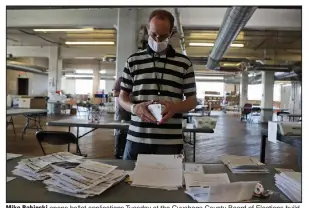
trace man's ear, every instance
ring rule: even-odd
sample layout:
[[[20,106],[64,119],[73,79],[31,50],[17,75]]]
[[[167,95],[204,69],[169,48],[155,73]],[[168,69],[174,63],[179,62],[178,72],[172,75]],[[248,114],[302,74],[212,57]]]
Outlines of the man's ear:
[[[178,31],[174,30],[174,27],[171,33],[170,38],[174,36],[173,35]]]

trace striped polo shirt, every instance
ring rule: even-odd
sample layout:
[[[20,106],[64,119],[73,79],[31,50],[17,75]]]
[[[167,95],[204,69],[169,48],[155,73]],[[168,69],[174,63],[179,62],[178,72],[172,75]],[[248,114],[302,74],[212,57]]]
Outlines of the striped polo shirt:
[[[157,101],[157,100],[178,102],[182,102],[184,97],[188,97],[196,94],[196,88],[195,77],[192,64],[188,57],[180,53],[178,53],[169,45],[166,55],[158,55],[149,48],[131,55],[126,62],[122,77],[121,90],[131,93],[131,101],[136,104],[143,102],[152,100]],[[166,123],[159,125],[155,123],[143,122],[138,116],[131,114],[131,122],[127,137],[128,140],[139,143],[171,145],[174,144],[183,144],[182,133],[182,113],[177,113],[170,119]]]

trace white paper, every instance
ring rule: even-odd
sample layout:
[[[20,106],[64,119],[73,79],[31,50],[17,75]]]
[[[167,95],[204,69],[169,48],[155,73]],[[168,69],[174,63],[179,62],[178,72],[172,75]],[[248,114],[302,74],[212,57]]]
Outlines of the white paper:
[[[186,187],[187,190],[193,187],[203,187],[203,188],[220,184],[229,184],[230,182],[228,175],[226,173],[210,174],[191,173],[186,173],[184,174]]]
[[[6,177],[6,182],[9,182],[17,178],[15,177]]]
[[[148,105],[148,109],[151,113],[156,119],[157,121],[161,121],[162,117],[163,108],[161,104],[150,104],[152,105]]]
[[[170,190],[175,190],[183,185],[183,165],[182,163],[183,159],[183,155],[138,155],[136,166],[133,173],[132,177],[132,181],[131,185],[134,186],[153,188],[160,188]]]
[[[21,154],[7,153],[7,160],[13,159],[23,156]]]
[[[208,202],[209,195],[208,197],[209,192],[209,188],[206,188],[196,187],[194,188],[190,188],[190,189],[185,191],[185,193],[189,195],[195,200],[198,202]]]
[[[270,121],[268,123],[268,141],[275,143],[277,143],[277,139],[278,127],[278,122],[274,122]]]
[[[256,158],[245,156],[227,155],[225,155],[221,157],[222,162],[226,165],[227,165],[230,170],[234,173],[242,174],[245,173],[266,173],[270,172],[268,171],[263,163],[259,162],[260,161]]]
[[[276,174],[275,177],[275,183],[278,188],[293,202],[300,202],[301,200],[301,173],[297,172],[283,172],[279,174]]]
[[[296,172],[292,169],[288,169],[280,168],[275,168],[276,171],[280,173],[287,172]]]
[[[256,186],[258,182],[234,182],[236,183],[225,184],[212,186],[209,188],[208,201],[206,202],[229,202],[227,203],[235,202],[239,202],[252,199],[253,194]]]
[[[204,173],[203,165],[202,164],[190,163],[185,163],[185,173]]]

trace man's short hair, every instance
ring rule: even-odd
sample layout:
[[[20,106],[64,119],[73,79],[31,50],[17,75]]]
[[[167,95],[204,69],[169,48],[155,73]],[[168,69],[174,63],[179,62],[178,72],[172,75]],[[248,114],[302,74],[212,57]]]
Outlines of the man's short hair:
[[[168,11],[159,9],[160,10],[155,10],[150,14],[149,19],[149,23],[153,17],[156,17],[160,19],[165,20],[167,19],[169,21],[171,28],[170,27],[170,32],[172,32],[174,27],[174,16],[169,12]]]

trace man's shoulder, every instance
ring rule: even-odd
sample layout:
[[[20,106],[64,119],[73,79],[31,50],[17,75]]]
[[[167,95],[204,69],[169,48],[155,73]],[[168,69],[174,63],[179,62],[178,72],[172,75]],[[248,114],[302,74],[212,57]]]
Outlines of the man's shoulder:
[[[188,66],[192,66],[192,62],[189,57],[183,54],[176,51],[175,52],[175,58],[179,61],[186,63]]]
[[[144,58],[144,56],[148,54],[148,53],[147,49],[146,49],[139,51],[135,53],[128,57],[128,62],[133,61],[137,59]]]

